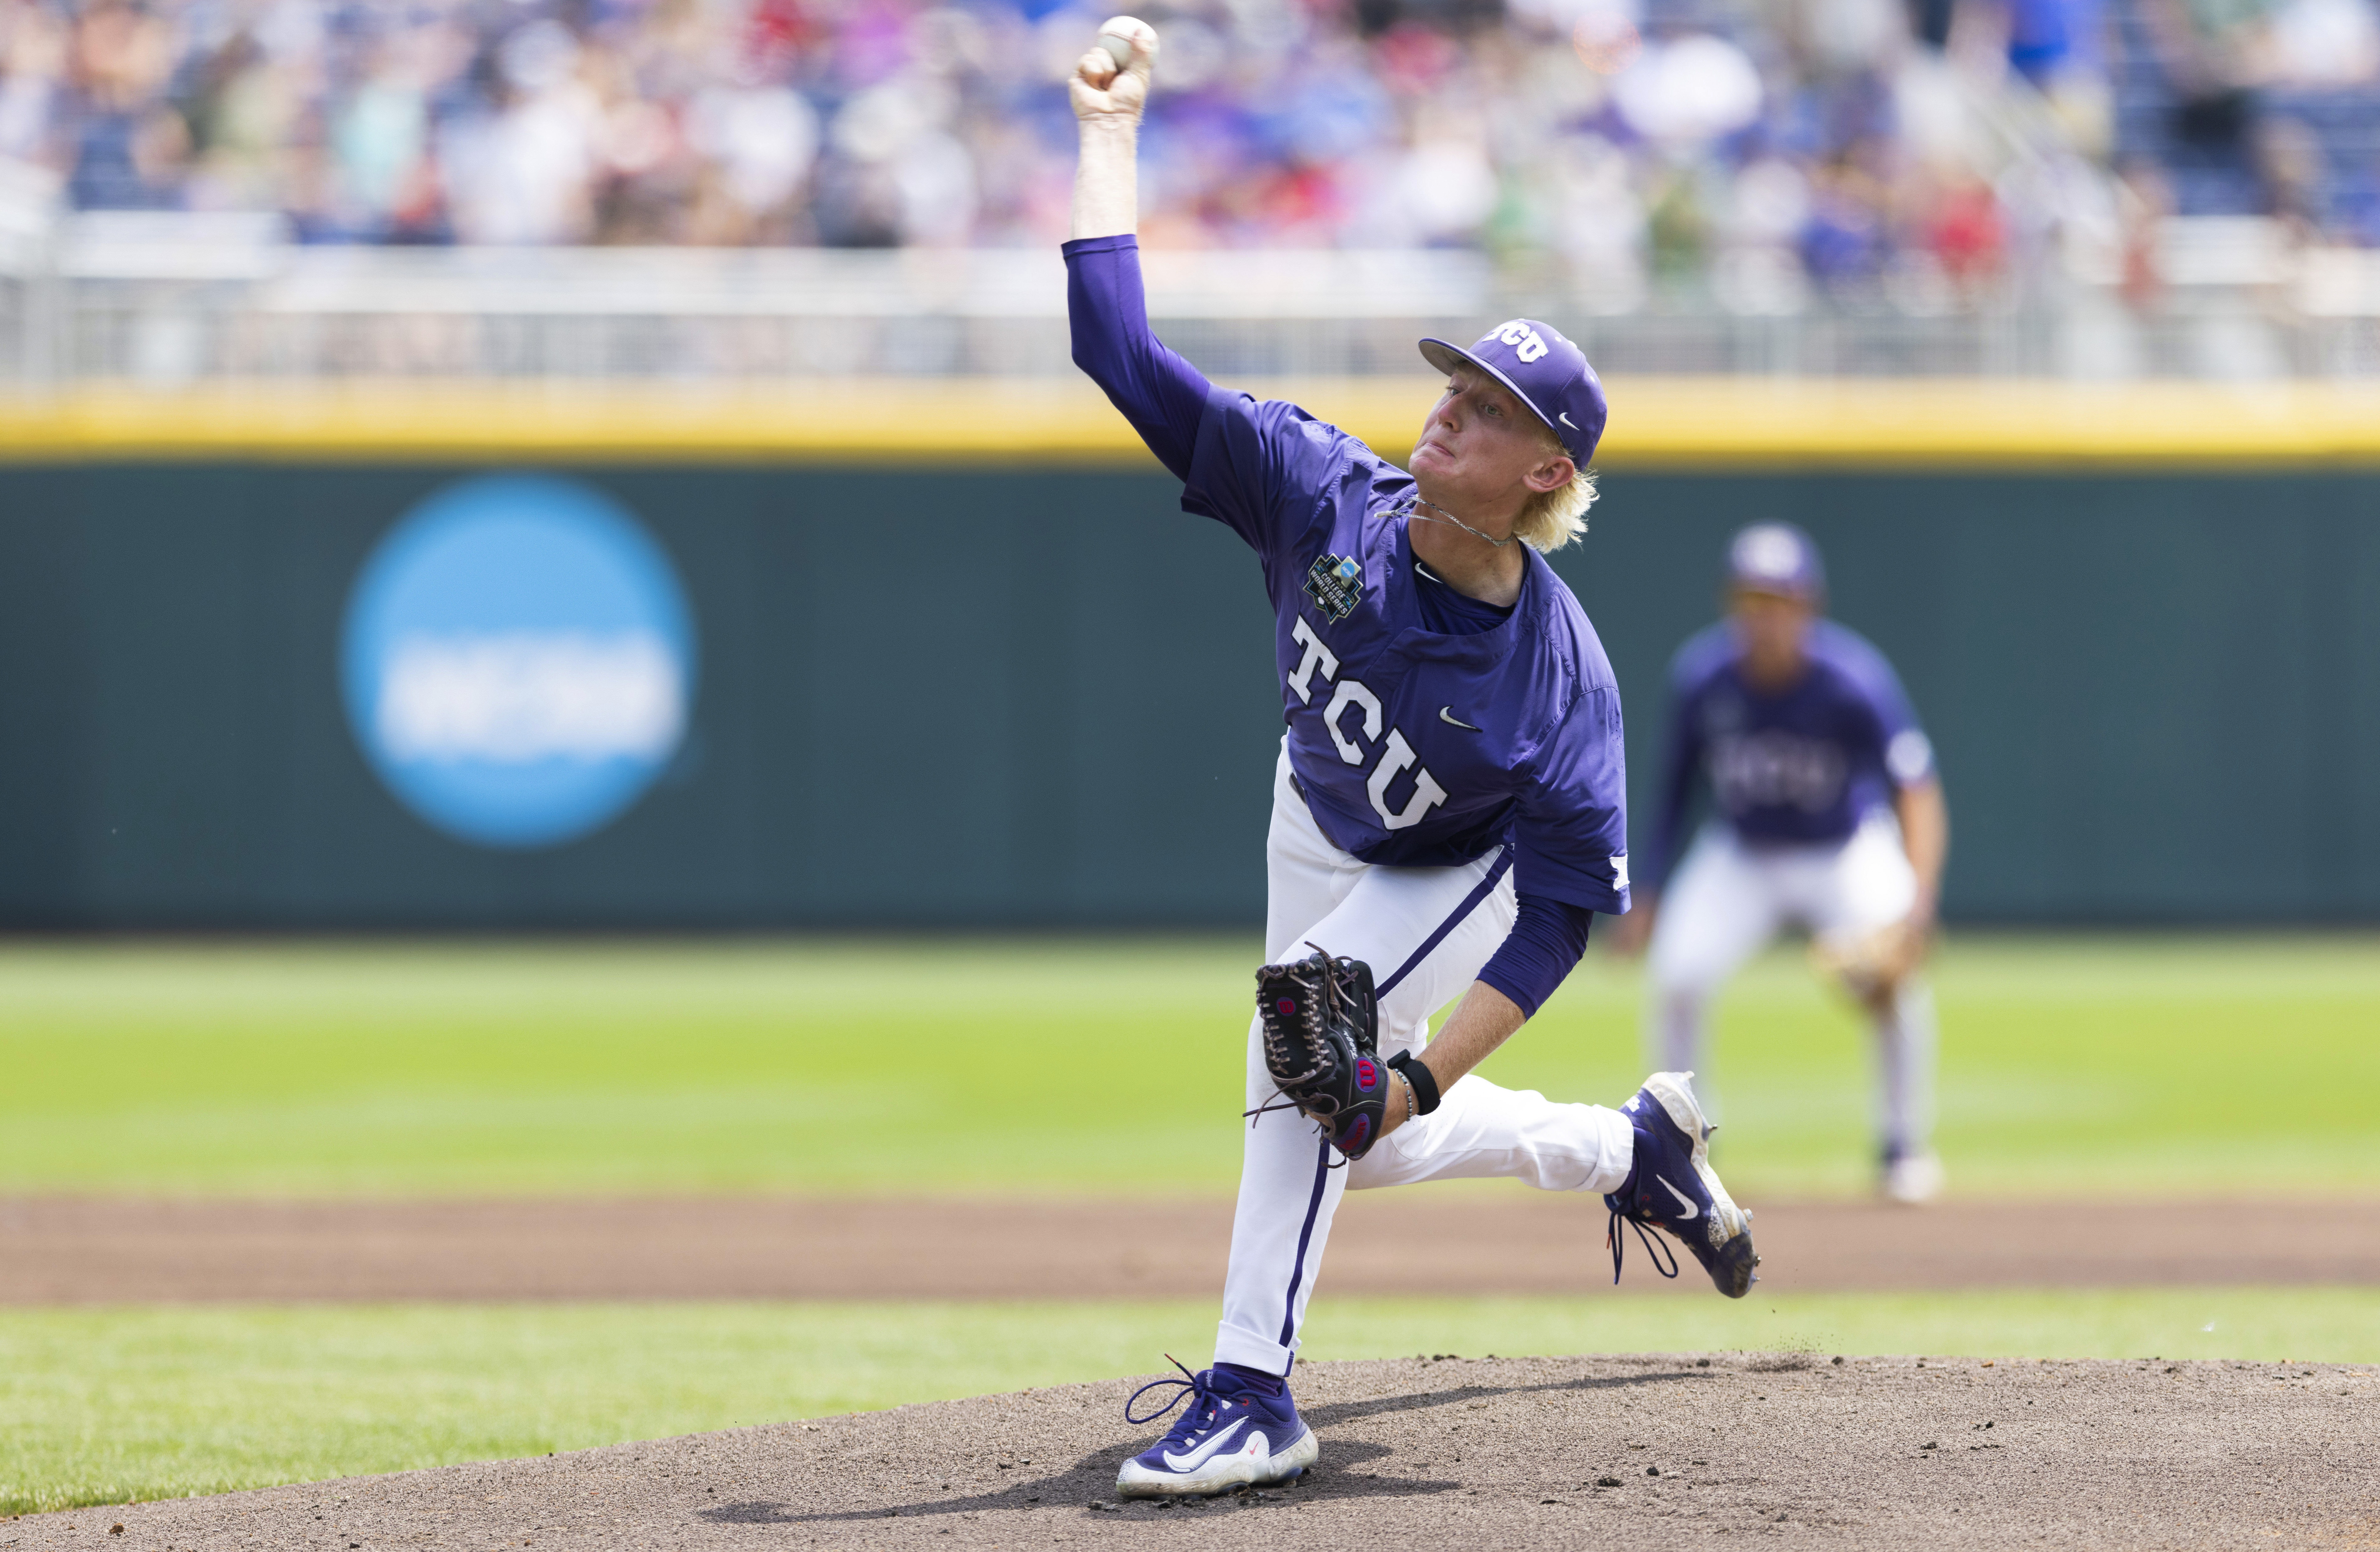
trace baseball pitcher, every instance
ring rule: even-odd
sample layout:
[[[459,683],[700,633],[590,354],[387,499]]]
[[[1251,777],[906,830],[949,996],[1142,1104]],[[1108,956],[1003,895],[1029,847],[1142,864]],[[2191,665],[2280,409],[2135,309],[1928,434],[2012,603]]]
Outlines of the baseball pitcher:
[[[1300,1475],[1318,1456],[1286,1385],[1342,1193],[1431,1180],[1510,1175],[1542,1189],[1602,1194],[1617,1277],[1621,1227],[1664,1229],[1688,1247],[1724,1293],[1742,1296],[1756,1265],[1747,1221],[1707,1164],[1707,1128],[1684,1072],[1658,1073],[1619,1111],[1498,1088],[1471,1071],[1521,1026],[1580,959],[1593,913],[1628,910],[1621,708],[1610,668],[1586,615],[1541,555],[1580,534],[1594,488],[1586,469],[1607,418],[1603,391],[1579,348],[1544,322],[1513,319],[1466,348],[1433,338],[1419,350],[1446,378],[1405,471],[1295,406],[1215,387],[1148,330],[1136,250],[1136,132],[1159,43],[1149,26],[1124,17],[1110,21],[1069,82],[1080,139],[1067,264],[1074,355],[1184,487],[1183,507],[1227,525],[1257,552],[1271,603],[1284,723],[1269,839],[1267,948],[1248,1037],[1244,1167],[1213,1367],[1149,1387],[1172,1392],[1143,1423],[1184,1406],[1164,1438],[1120,1468],[1123,1496],[1204,1495]],[[1427,1016],[1460,998],[1433,1038]]]

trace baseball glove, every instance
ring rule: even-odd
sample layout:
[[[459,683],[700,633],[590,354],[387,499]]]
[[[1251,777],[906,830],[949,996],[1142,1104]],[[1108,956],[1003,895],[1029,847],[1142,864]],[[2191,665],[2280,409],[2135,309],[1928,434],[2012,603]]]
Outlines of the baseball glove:
[[[1257,972],[1257,999],[1268,1072],[1282,1097],[1322,1129],[1334,1147],[1349,1160],[1359,1159],[1380,1134],[1390,1084],[1386,1067],[1377,1059],[1377,1000],[1370,966],[1359,961],[1330,957],[1318,952],[1305,959],[1264,967]],[[1251,1115],[1280,1107],[1268,1105]]]
[[[1890,995],[1901,980],[1914,969],[1925,948],[1925,936],[1902,920],[1863,933],[1818,936],[1811,940],[1808,956],[1815,971],[1823,977],[1836,981],[1854,999],[1867,1002]]]

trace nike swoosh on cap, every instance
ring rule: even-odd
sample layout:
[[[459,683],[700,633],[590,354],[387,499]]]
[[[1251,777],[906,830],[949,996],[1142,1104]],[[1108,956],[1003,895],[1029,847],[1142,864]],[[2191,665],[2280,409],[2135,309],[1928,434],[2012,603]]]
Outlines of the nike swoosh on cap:
[[[1452,717],[1451,705],[1441,708],[1440,715],[1441,721],[1454,726],[1475,732],[1482,730],[1477,727]]]
[[[1180,1472],[1194,1471],[1220,1450],[1220,1447],[1245,1425],[1249,1418],[1244,1415],[1214,1434],[1208,1440],[1185,1455],[1177,1456],[1170,1452],[1164,1454],[1163,1459],[1171,1469]]]
[[[1571,420],[1566,412],[1558,412],[1558,417],[1563,424],[1573,430],[1579,430],[1575,423]]]
[[[1683,1209],[1680,1216],[1681,1221],[1691,1220],[1699,1216],[1699,1208],[1694,1202],[1664,1177],[1657,1175],[1656,1179],[1676,1198]]]

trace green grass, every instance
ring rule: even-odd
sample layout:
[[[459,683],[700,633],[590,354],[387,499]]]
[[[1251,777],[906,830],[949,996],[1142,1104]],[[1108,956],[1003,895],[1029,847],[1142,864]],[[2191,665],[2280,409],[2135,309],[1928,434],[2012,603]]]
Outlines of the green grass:
[[[1153,1370],[1165,1349],[1202,1362],[1214,1312],[1207,1302],[1145,1304],[759,1304],[188,1307],[0,1312],[0,1514],[115,1502],[513,1456]],[[1774,1297],[1734,1303],[1658,1296],[1471,1301],[1351,1300],[1318,1304],[1306,1352],[1317,1360],[1451,1352],[1472,1356],[1595,1352],[1776,1350],[2064,1357],[2252,1358],[2359,1363],[2380,1361],[2380,1291],[2228,1289],[2142,1292]]]
[[[15,944],[0,950],[0,1192],[439,1194],[569,1192],[1220,1193],[1233,1182],[1250,944],[1234,941],[1010,941],[693,944]],[[146,1497],[481,1459],[1150,1370],[1161,1350],[1203,1358],[1214,1311],[1207,1300],[1177,1304],[718,1304],[0,1310],[0,1511]],[[2368,1103],[2380,1085],[2380,940],[2370,938],[1976,938],[1953,940],[1935,976],[1945,1025],[1942,1145],[1959,1192],[2366,1193],[2380,1188]],[[1323,1301],[1309,1334],[1310,1356],[1751,1349],[2380,1361],[2380,1291],[2231,1290],[2108,1292],[1449,1301]],[[1711,1076],[1725,1097],[1725,1166],[1740,1194],[1852,1193],[1866,1184],[1865,1061],[1859,1024],[1784,953],[1755,964],[1730,995]],[[1638,1081],[1636,974],[1594,955],[1488,1074],[1563,1097],[1617,1101]]]
[[[755,1191],[1218,1193],[1233,1183],[1250,944],[1229,941],[974,941],[509,945],[164,944],[10,945],[0,964],[0,1191],[323,1194]],[[2380,1188],[2368,1103],[2380,1083],[2380,941],[2370,938],[1975,938],[1952,940],[1936,976],[1945,1030],[1942,1146],[1961,1193],[2358,1193]],[[1740,1194],[1852,1193],[1866,1184],[1866,1061],[1858,1022],[1782,953],[1749,969],[1726,1003],[1713,1072],[1724,1099],[1723,1160]],[[1632,1092],[1639,1074],[1635,972],[1593,954],[1537,1020],[1487,1068],[1498,1081],[1611,1104]]]

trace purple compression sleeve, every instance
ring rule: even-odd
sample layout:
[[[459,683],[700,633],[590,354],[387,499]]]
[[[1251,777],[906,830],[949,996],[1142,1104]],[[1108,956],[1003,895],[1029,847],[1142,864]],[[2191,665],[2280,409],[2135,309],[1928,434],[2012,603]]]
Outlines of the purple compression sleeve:
[[[1148,324],[1135,236],[1122,236],[1071,241],[1062,246],[1069,276],[1068,296],[1074,362],[1102,388],[1154,454],[1177,479],[1187,479],[1197,431],[1211,386],[1202,374],[1152,334]]]
[[[1548,897],[1520,895],[1514,928],[1477,977],[1511,999],[1528,1016],[1533,1016],[1583,956],[1594,914],[1586,908]]]

